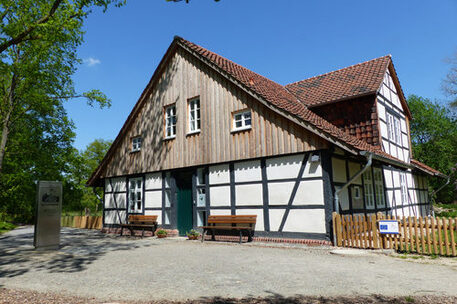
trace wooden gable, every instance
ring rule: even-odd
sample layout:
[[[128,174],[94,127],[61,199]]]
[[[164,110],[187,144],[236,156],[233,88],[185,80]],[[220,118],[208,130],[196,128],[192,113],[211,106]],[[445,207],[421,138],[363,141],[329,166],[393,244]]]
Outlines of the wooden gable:
[[[143,104],[139,105],[126,130],[122,131],[116,140],[109,157],[99,169],[99,178],[165,170],[245,159],[323,149],[328,147],[327,141],[269,109],[229,80],[181,47],[169,48],[167,59],[159,74],[155,75],[156,80],[149,90],[145,91]],[[195,97],[200,97],[201,119],[201,132],[196,134],[188,134],[188,100]],[[176,104],[177,124],[177,133],[174,139],[164,140],[164,108],[172,104]],[[251,109],[252,117],[252,129],[245,131],[232,132],[232,113],[244,109]],[[131,139],[137,136],[142,136],[142,146],[139,152],[131,152]]]

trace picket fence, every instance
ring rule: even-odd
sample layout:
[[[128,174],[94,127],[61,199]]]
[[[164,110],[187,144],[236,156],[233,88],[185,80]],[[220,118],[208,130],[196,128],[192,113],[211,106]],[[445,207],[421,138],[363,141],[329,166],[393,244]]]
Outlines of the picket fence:
[[[333,231],[336,238],[336,245],[340,247],[346,247],[372,249],[394,249],[401,252],[412,252],[429,255],[457,256],[457,218],[421,217],[397,217],[389,215],[380,214],[364,215],[341,215],[333,212]],[[399,225],[399,234],[380,234],[378,224],[379,220],[397,220]]]
[[[61,221],[61,225],[64,227],[70,227],[84,229],[102,229],[102,216],[62,216]]]

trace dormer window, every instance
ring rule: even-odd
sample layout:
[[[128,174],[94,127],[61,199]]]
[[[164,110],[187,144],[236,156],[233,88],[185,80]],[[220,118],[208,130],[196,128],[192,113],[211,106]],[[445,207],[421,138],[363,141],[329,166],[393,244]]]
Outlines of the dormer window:
[[[200,132],[200,100],[199,98],[195,98],[190,100],[189,101],[189,133],[196,133]]]
[[[252,121],[251,120],[251,111],[249,110],[243,110],[245,111],[238,112],[233,114],[233,126],[232,131],[246,130],[251,128]]]
[[[177,106],[173,105],[172,106],[168,106],[165,110],[165,138],[168,139],[176,137],[176,120],[177,122],[176,113],[176,107]]]
[[[131,152],[137,152],[141,150],[142,138],[140,137],[136,137],[132,138],[132,147]]]

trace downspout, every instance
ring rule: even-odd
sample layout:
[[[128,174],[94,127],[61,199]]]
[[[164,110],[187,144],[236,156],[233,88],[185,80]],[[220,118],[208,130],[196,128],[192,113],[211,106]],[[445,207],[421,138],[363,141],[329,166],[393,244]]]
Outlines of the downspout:
[[[345,184],[338,190],[335,191],[334,196],[334,209],[336,213],[339,213],[339,194],[349,186],[367,170],[372,164],[373,153],[367,151],[363,151],[359,153],[361,154],[360,155],[364,156],[367,158],[367,162],[363,168],[358,172]],[[333,238],[334,244],[336,244],[336,235],[334,235]]]

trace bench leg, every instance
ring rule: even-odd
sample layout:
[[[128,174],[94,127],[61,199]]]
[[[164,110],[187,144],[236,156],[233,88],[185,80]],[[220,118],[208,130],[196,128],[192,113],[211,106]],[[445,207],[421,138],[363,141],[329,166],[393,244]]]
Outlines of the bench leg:
[[[252,232],[250,231],[248,231],[248,242],[252,242]]]
[[[124,227],[121,227],[121,231],[120,236],[123,236],[123,231]]]
[[[202,233],[202,234],[201,238],[202,236],[201,242],[203,243],[205,238],[206,230],[205,228]]]
[[[242,230],[239,231],[240,235],[239,244],[243,243],[242,242]]]
[[[145,237],[144,236],[144,231],[145,229],[143,227],[142,232],[141,238]]]
[[[210,230],[212,231],[212,241],[215,241],[215,230],[214,229]]]

